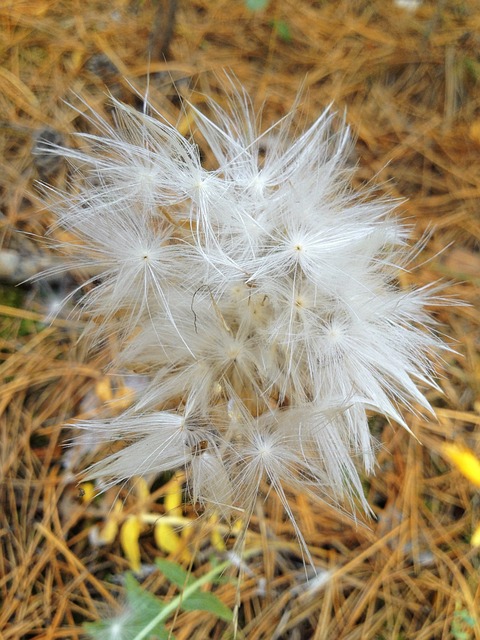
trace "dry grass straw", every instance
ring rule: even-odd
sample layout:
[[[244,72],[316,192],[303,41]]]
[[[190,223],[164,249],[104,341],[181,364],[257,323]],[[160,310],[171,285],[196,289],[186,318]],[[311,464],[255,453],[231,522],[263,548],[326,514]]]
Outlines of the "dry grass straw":
[[[39,177],[58,185],[65,179],[63,166],[32,155],[35,140],[48,128],[63,136],[84,126],[80,117],[65,105],[66,100],[79,106],[77,94],[99,109],[105,109],[106,92],[133,101],[128,82],[144,92],[149,72],[151,99],[173,120],[177,114],[175,95],[196,88],[216,94],[224,67],[234,72],[259,105],[265,101],[265,121],[285,114],[301,85],[306,90],[305,121],[311,121],[332,100],[356,131],[360,180],[379,180],[391,194],[409,199],[401,208],[420,234],[433,224],[433,233],[418,269],[406,279],[422,284],[446,277],[451,282],[450,293],[473,305],[439,309],[437,314],[460,355],[448,355],[446,373],[440,381],[444,394],[429,394],[439,419],[431,422],[411,415],[409,423],[418,440],[380,420],[373,426],[382,444],[377,475],[364,483],[377,519],[357,524],[325,505],[296,496],[291,502],[321,576],[308,584],[291,528],[274,496],[258,508],[247,544],[258,552],[249,560],[241,591],[240,638],[314,640],[480,638],[479,553],[468,543],[474,526],[480,522],[479,495],[439,454],[441,442],[453,440],[464,443],[480,455],[480,376],[478,286],[480,278],[479,224],[480,168],[480,14],[476,0],[425,1],[415,13],[396,6],[393,0],[321,2],[271,0],[266,10],[252,14],[241,0],[196,0],[179,4],[173,37],[164,61],[145,55],[156,10],[153,2],[37,0],[0,2],[0,122],[2,214],[0,228],[4,248],[28,252],[35,250],[16,230],[42,234],[50,217],[38,204],[34,180]],[[89,531],[111,504],[107,495],[96,505],[81,503],[74,477],[65,471],[62,424],[86,409],[84,401],[101,375],[101,361],[86,358],[77,345],[77,328],[66,320],[45,327],[40,304],[32,312],[15,308],[4,286],[1,303],[0,477],[0,635],[4,640],[80,638],[82,621],[95,619],[118,602],[122,589],[112,578],[128,568],[117,543],[97,549],[89,541]],[[180,613],[172,628],[177,638],[231,638],[224,624],[205,614]],[[148,529],[142,538],[142,562],[149,563],[158,554]],[[194,571],[206,570],[209,536],[198,532],[202,552]],[[148,578],[145,586],[165,595],[166,588],[157,572]],[[235,604],[235,587],[226,583],[218,592],[227,605]],[[153,494],[149,510],[161,513],[162,507]]]

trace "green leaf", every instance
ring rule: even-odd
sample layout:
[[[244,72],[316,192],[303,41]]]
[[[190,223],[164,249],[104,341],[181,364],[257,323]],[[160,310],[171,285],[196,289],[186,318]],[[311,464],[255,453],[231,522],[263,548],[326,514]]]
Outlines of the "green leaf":
[[[127,606],[119,615],[109,620],[102,620],[97,622],[84,624],[84,628],[88,635],[95,640],[112,640],[119,637],[134,638],[145,628],[146,624],[150,622],[161,613],[165,606],[159,599],[141,587],[131,573],[125,573],[125,580]],[[157,640],[167,640],[175,638],[162,623],[158,623],[151,628],[149,638]]]
[[[115,640],[120,637],[129,638],[133,638],[145,627],[145,621],[134,620],[127,616],[127,612],[123,612],[120,616],[108,620],[91,623],[84,623],[83,628],[84,630],[92,640]],[[174,639],[173,634],[163,625],[156,625],[149,637],[150,640],[165,640]]]
[[[114,619],[108,621],[99,621],[91,623],[84,623],[83,626],[84,631],[88,634],[88,636],[94,640],[105,638],[105,639],[109,637],[109,629],[111,634],[111,626],[115,624]]]
[[[85,623],[83,627],[86,633],[94,640],[116,640],[120,637],[133,638],[145,625],[138,621],[134,623],[128,620],[114,618],[114,619],[92,623]],[[174,638],[173,634],[163,625],[157,625],[149,637],[150,640],[168,640]]]
[[[249,10],[253,12],[260,11],[266,8],[269,2],[269,0],[246,0],[246,6]]]
[[[205,611],[213,614],[218,618],[230,622],[233,620],[233,611],[221,601],[215,594],[208,592],[200,592],[190,596],[182,602],[182,609],[189,611]]]
[[[480,79],[480,62],[472,58],[465,57],[464,61],[464,65],[471,78],[477,83]]]
[[[161,558],[155,558],[155,564],[171,583],[182,589],[194,582],[194,578],[190,575],[178,564]]]
[[[144,616],[149,615],[152,617],[156,615],[164,608],[164,603],[155,596],[141,587],[141,586],[130,572],[126,572],[125,577],[126,597],[129,605],[133,611],[141,610]]]
[[[230,621],[234,618],[231,609],[224,604],[216,595],[208,592],[196,592],[181,601],[181,608],[185,610],[192,611],[196,610],[201,611],[207,611],[224,620]],[[188,574],[182,567],[175,563],[161,558],[156,558],[155,563],[160,570],[171,583],[174,584],[182,590],[187,586],[192,585],[195,581],[194,577]],[[218,578],[213,581],[218,582]]]
[[[208,572],[190,584],[177,596],[165,605],[162,611],[145,625],[143,629],[131,639],[134,640],[147,640],[150,636],[151,631],[160,623],[168,619],[171,614],[194,594],[205,584],[211,582],[221,574],[229,565],[229,561],[226,561],[214,567]]]
[[[273,22],[273,26],[280,39],[286,42],[290,42],[292,40],[292,36],[290,28],[287,22],[283,20],[277,20]]]

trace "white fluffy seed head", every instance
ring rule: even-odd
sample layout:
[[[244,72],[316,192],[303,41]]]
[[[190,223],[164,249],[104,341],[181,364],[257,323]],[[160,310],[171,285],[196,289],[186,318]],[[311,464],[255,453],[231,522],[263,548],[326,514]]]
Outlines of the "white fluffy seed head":
[[[128,413],[113,420],[89,424],[115,440],[127,440],[126,446],[93,466],[92,475],[123,479],[138,473],[165,472],[185,465],[192,499],[227,515],[230,509],[250,512],[264,482],[279,494],[289,515],[293,517],[286,495],[288,486],[340,500],[341,495],[363,501],[358,469],[373,470],[374,448],[366,414],[373,409],[403,424],[399,406],[431,408],[416,384],[434,385],[431,357],[442,346],[423,307],[434,297],[425,289],[404,291],[394,285],[395,271],[408,265],[407,229],[391,214],[395,204],[367,193],[355,194],[348,183],[352,171],[346,165],[351,144],[347,127],[333,133],[333,115],[327,111],[296,140],[291,134],[294,112],[264,133],[257,131],[253,111],[246,95],[239,91],[229,100],[230,112],[210,102],[213,120],[187,104],[219,165],[208,170],[201,165],[198,148],[167,123],[115,102],[115,127],[95,117],[100,133],[86,138],[92,150],[64,152],[77,168],[78,194],[56,205],[59,222],[80,238],[67,249],[84,269],[94,272],[82,301],[102,336],[115,329],[120,336],[117,358],[123,369],[148,371],[152,382]]]

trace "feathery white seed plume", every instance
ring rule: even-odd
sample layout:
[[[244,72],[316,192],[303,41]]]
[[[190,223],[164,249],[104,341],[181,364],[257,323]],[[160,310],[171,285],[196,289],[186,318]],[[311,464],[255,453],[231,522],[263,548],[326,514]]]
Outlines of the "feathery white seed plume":
[[[308,130],[292,140],[292,113],[262,135],[256,129],[254,113],[245,94],[238,91],[230,101],[229,112],[210,102],[213,120],[192,107],[198,126],[218,165],[210,171],[203,167],[198,147],[159,116],[154,118],[114,101],[114,126],[94,116],[99,135],[83,135],[87,150],[62,150],[75,168],[76,190],[55,204],[58,222],[78,236],[78,243],[68,248],[77,265],[94,273],[97,283],[84,294],[81,307],[94,320],[87,328],[98,339],[115,332],[119,346],[117,362],[124,370],[147,372],[152,381],[134,407],[115,419],[82,423],[83,428],[95,429],[108,441],[124,440],[124,447],[92,466],[90,475],[118,482],[136,474],[159,473],[185,466],[192,499],[227,516],[234,509],[250,514],[259,493],[268,487],[278,493],[290,518],[295,519],[286,492],[288,487],[339,501],[356,498],[366,506],[357,469],[374,470],[374,444],[369,431],[367,411],[374,410],[403,424],[400,406],[431,408],[416,384],[435,386],[431,356],[443,346],[423,308],[435,298],[429,290],[400,290],[395,277],[416,250],[408,247],[408,230],[391,214],[395,204],[387,199],[374,200],[371,191],[356,193],[349,186],[352,171],[346,164],[351,144],[347,127],[332,128],[333,115],[327,110]]]

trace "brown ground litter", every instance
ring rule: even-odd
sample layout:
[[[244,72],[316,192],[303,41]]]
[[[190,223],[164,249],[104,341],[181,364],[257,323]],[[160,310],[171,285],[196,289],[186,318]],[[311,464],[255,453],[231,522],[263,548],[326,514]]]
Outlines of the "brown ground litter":
[[[327,506],[296,496],[291,503],[321,576],[308,583],[293,532],[274,496],[258,508],[247,543],[253,553],[242,583],[238,637],[253,640],[395,640],[480,639],[480,551],[470,545],[470,536],[480,521],[480,494],[441,456],[441,443],[451,440],[465,444],[480,456],[480,355],[479,348],[480,216],[480,9],[477,0],[429,0],[410,11],[392,0],[271,0],[264,10],[253,12],[243,0],[128,1],[124,0],[1,0],[0,5],[0,234],[3,250],[41,263],[46,251],[17,230],[42,235],[52,220],[40,201],[35,179],[62,186],[66,171],[62,161],[33,153],[40,137],[61,141],[86,124],[66,103],[86,110],[80,99],[107,114],[108,93],[135,104],[132,86],[143,96],[150,75],[149,98],[172,121],[178,116],[178,93],[201,102],[201,91],[222,98],[223,71],[228,70],[247,88],[257,106],[264,104],[264,121],[284,116],[303,87],[304,122],[312,122],[328,103],[343,111],[356,136],[357,180],[379,182],[383,191],[406,200],[399,210],[414,225],[416,237],[431,228],[431,236],[417,268],[404,281],[424,284],[444,278],[450,283],[448,294],[468,302],[470,306],[447,306],[435,311],[458,354],[447,354],[445,372],[439,383],[444,393],[431,392],[428,397],[437,410],[437,421],[408,415],[408,422],[417,439],[379,419],[373,426],[381,443],[377,474],[364,482],[376,519],[357,523]],[[82,622],[115,610],[124,589],[114,578],[129,568],[117,541],[99,548],[90,543],[91,531],[113,504],[108,493],[93,503],[82,500],[62,443],[71,433],[61,427],[75,416],[93,414],[101,401],[97,393],[105,358],[84,354],[77,323],[63,316],[50,326],[43,321],[55,294],[46,284],[13,288],[8,273],[0,290],[0,633],[3,640],[78,640]],[[177,639],[232,638],[231,627],[207,614],[181,612],[170,625]],[[209,568],[210,534],[199,523],[196,530],[200,551],[192,570],[199,575]],[[160,554],[147,527],[141,538],[142,563],[147,564]],[[145,578],[145,587],[159,594],[170,593],[158,571]],[[227,606],[235,605],[236,585],[227,583],[215,589]],[[146,507],[152,513],[163,512],[155,491]],[[135,502],[126,494],[125,513],[135,512]]]

